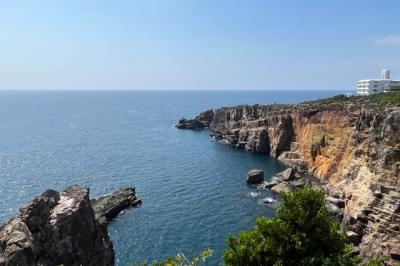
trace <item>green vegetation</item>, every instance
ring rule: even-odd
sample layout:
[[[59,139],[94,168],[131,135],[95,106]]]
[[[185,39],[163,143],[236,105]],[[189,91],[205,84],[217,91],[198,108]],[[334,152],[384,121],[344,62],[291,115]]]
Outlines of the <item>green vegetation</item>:
[[[368,266],[380,266],[385,265],[386,260],[387,262],[388,257],[379,257],[372,259],[368,261],[365,265]]]
[[[400,92],[393,92],[389,93],[382,93],[369,96],[367,96],[368,100],[379,105],[379,106],[392,105],[400,105]]]
[[[321,99],[314,101],[310,101],[313,102],[317,102],[323,104],[339,104],[353,101],[355,99],[359,97],[354,96],[350,96],[350,97],[343,94],[341,94],[339,95],[327,98]]]
[[[276,215],[272,218],[261,218],[257,219],[255,228],[249,231],[241,232],[238,237],[228,236],[228,245],[229,249],[225,252],[224,259],[226,265],[236,266],[243,265],[333,265],[358,265],[360,258],[352,255],[352,249],[351,245],[347,244],[345,235],[339,229],[339,225],[333,222],[325,206],[324,192],[320,190],[316,191],[309,186],[291,193],[284,195],[283,202],[277,211]]]
[[[168,258],[164,261],[156,261],[150,264],[149,264],[145,262],[139,265],[142,266],[150,266],[148,265],[155,266],[195,266],[203,264],[208,257],[212,256],[213,251],[210,249],[209,249],[202,251],[198,256],[192,259],[187,259],[184,255],[184,254],[179,252],[176,256],[170,257]]]
[[[314,190],[310,185],[283,196],[283,201],[273,218],[258,218],[255,226],[252,230],[241,232],[237,237],[229,236],[227,241],[228,247],[224,255],[224,263],[228,266],[298,266],[355,266],[360,264],[361,258],[352,254],[352,248],[343,232],[339,229],[339,225],[333,221],[325,206],[325,198],[323,190]],[[212,249],[207,249],[198,256],[190,260],[180,253],[163,261],[156,261],[150,264],[142,263],[141,266],[194,266],[203,264],[212,253]],[[368,266],[383,266],[387,257],[378,257],[362,264]]]
[[[353,103],[358,104],[375,104],[379,107],[383,107],[387,105],[393,105],[400,106],[400,91],[395,91],[397,92],[381,93],[368,96],[347,96],[342,94],[332,97],[306,102],[307,103],[329,104],[327,105],[335,104]]]

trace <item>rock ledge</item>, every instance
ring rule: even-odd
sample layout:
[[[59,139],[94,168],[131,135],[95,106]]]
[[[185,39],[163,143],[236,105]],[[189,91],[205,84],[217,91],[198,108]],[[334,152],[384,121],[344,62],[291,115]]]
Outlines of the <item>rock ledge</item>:
[[[115,264],[114,260],[115,256],[112,242],[109,237],[105,221],[109,221],[112,217],[128,206],[137,204],[140,200],[136,198],[133,188],[123,189],[108,196],[96,199],[97,213],[93,209],[89,195],[89,188],[77,186],[72,186],[60,193],[54,190],[48,190],[20,210],[20,215],[0,227],[0,266],[26,266],[41,265],[45,266],[60,265],[94,265],[107,266]]]

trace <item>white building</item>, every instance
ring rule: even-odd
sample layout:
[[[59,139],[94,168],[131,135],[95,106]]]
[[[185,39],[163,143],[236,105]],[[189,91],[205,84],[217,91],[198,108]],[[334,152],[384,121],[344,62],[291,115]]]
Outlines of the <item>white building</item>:
[[[357,95],[363,96],[368,95],[385,92],[396,91],[400,91],[400,80],[391,80],[390,77],[390,70],[388,69],[383,69],[381,72],[381,79],[373,79],[359,80],[357,86]]]

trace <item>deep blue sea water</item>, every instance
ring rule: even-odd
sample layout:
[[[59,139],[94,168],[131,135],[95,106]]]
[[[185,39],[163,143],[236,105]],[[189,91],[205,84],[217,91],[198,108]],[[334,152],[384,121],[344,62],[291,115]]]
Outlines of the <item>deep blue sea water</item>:
[[[126,186],[136,186],[138,195],[144,200],[140,208],[128,210],[111,223],[109,230],[115,246],[118,265],[130,265],[134,262],[148,261],[173,255],[180,251],[189,257],[208,247],[214,250],[214,256],[208,261],[208,265],[218,265],[221,261],[227,235],[251,228],[257,216],[273,216],[273,209],[259,203],[261,198],[272,195],[266,191],[254,198],[250,193],[256,191],[254,187],[248,186],[244,180],[245,173],[254,168],[265,169],[267,178],[284,169],[283,165],[271,158],[233,149],[224,144],[211,139],[207,130],[201,131],[178,130],[173,126],[181,116],[191,117],[208,108],[241,104],[268,103],[292,103],[334,95],[338,91],[281,91],[147,92],[92,92],[0,91],[0,222],[4,222],[18,213],[18,209],[48,188],[63,189],[72,184],[77,184],[90,187],[92,196],[102,195]]]

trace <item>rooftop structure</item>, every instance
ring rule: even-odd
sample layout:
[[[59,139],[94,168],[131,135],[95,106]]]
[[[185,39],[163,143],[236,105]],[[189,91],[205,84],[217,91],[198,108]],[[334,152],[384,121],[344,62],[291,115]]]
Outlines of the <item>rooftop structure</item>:
[[[381,72],[381,79],[388,80],[390,79],[390,70],[388,69],[383,69]]]

